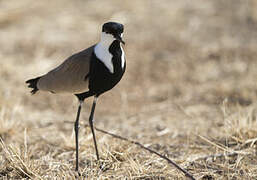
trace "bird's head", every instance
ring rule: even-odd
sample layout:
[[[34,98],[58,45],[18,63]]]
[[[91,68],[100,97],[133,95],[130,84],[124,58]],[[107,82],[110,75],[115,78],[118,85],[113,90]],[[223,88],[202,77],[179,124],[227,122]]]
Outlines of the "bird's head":
[[[125,43],[122,39],[123,32],[124,28],[122,24],[114,22],[108,22],[104,24],[103,23],[102,30],[101,42],[104,42],[110,44],[114,41],[116,40],[122,43],[122,44],[126,44]]]

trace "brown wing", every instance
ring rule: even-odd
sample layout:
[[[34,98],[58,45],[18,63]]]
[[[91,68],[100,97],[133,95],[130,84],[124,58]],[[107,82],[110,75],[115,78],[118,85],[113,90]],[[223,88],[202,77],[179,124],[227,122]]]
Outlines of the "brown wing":
[[[50,91],[56,93],[79,93],[84,92],[88,90],[88,79],[85,79],[89,72],[90,62],[90,58],[93,52],[94,48],[94,46],[93,46],[89,48],[71,56],[60,65],[43,76],[39,79],[37,86],[39,90]]]

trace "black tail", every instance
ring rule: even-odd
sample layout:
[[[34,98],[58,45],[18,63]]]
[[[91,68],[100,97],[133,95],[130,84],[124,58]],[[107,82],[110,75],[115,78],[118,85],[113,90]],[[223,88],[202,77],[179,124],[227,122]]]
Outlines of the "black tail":
[[[33,95],[34,94],[40,89],[37,88],[37,84],[38,80],[42,77],[36,77],[38,78],[31,79],[26,81],[27,84],[28,82],[28,87],[31,88],[32,88],[31,94]]]

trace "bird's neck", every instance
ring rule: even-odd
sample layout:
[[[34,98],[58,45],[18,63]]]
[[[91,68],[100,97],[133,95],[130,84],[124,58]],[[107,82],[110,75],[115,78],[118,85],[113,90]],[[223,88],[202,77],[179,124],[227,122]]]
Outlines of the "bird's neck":
[[[94,49],[94,52],[96,56],[108,69],[111,73],[114,73],[115,69],[119,68],[123,68],[125,63],[124,52],[121,46],[119,41],[115,40],[115,39],[111,41],[108,39],[101,39],[101,41],[97,44],[96,45]]]

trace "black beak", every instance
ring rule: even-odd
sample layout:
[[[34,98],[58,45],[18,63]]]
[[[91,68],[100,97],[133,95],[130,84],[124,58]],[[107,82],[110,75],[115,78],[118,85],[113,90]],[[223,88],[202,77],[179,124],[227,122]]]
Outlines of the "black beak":
[[[117,41],[118,40],[120,42],[125,45],[125,43],[122,39],[120,35],[116,35],[115,37]]]

